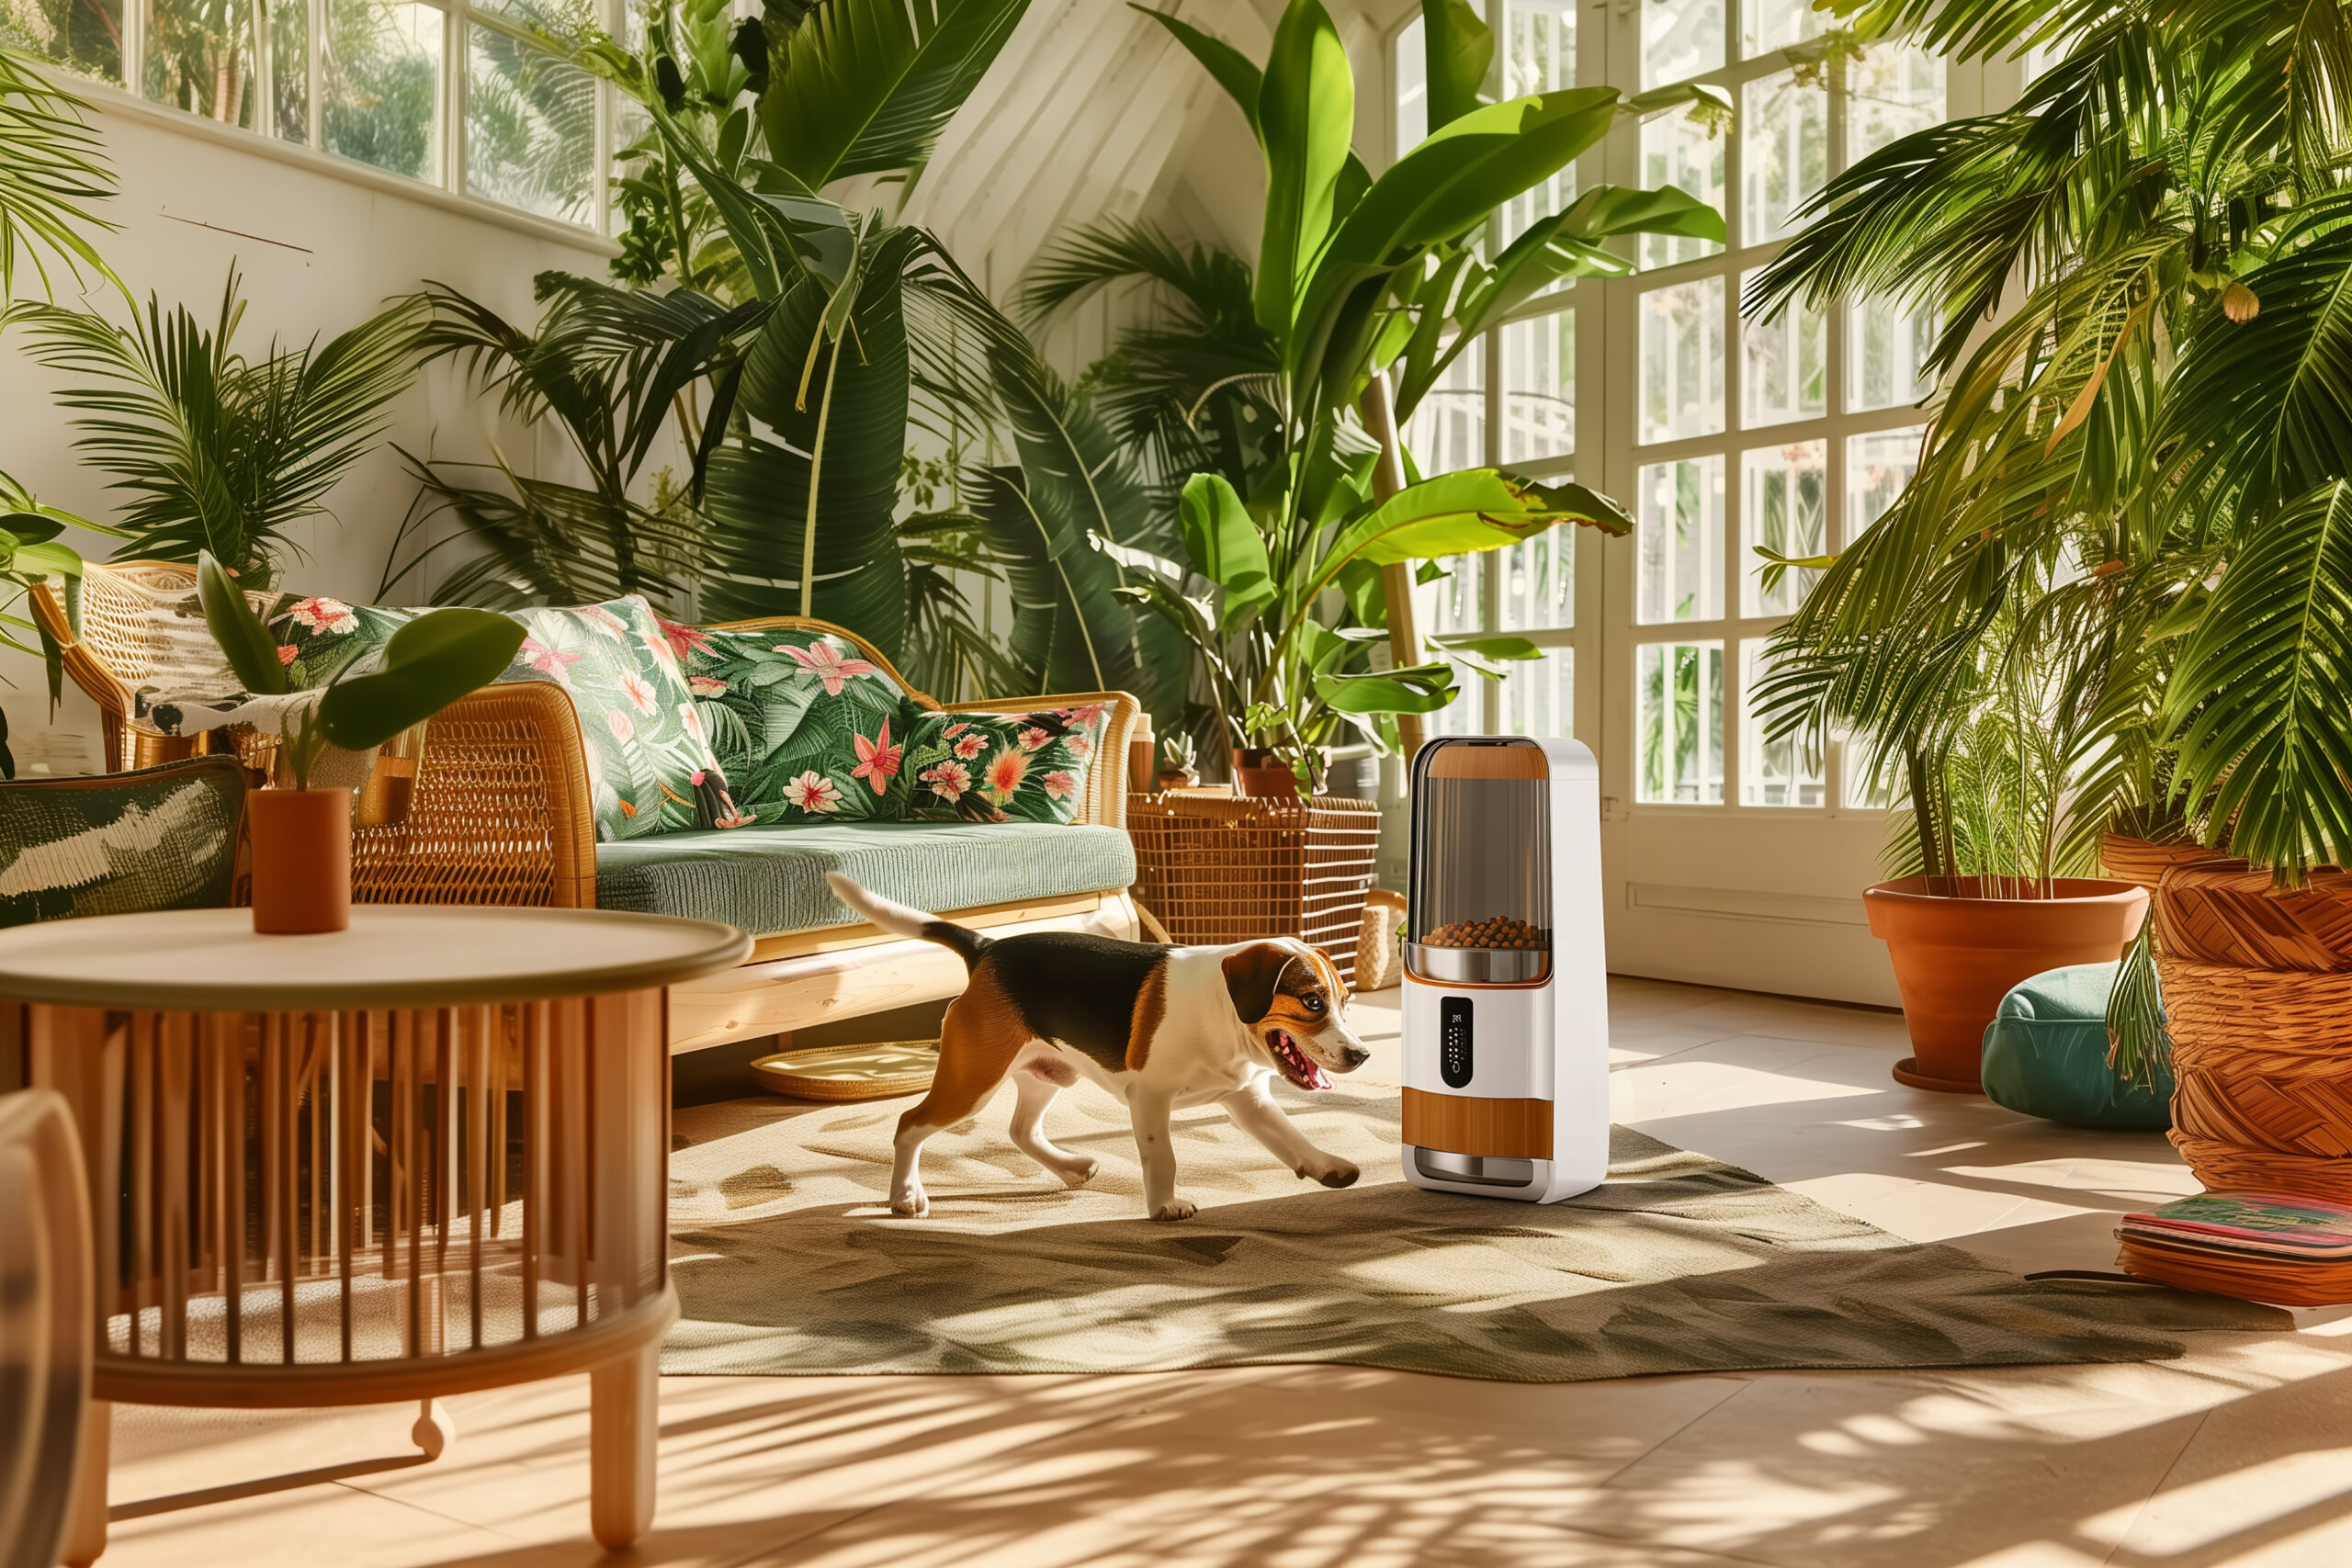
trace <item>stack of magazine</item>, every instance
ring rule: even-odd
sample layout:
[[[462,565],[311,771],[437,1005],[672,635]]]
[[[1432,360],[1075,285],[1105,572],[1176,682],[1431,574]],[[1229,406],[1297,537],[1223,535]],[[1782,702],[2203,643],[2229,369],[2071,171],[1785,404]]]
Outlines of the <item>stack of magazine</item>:
[[[2116,1234],[2122,1244],[2120,1267],[2131,1274],[2182,1287],[2288,1306],[2352,1303],[2352,1203],[2266,1192],[2208,1192],[2145,1213],[2127,1214]]]

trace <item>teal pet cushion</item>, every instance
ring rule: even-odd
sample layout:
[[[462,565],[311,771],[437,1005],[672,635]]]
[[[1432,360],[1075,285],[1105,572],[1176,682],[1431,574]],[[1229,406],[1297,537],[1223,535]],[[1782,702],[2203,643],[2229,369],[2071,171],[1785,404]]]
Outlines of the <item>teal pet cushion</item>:
[[[2107,963],[2063,967],[2030,977],[2007,993],[1983,1039],[1982,1081],[1986,1097],[2007,1109],[2069,1125],[2138,1130],[2168,1129],[2173,1080],[2168,1063],[2160,1065],[2154,1088],[2123,1084],[2109,1065],[2105,1012],[2120,964]]]

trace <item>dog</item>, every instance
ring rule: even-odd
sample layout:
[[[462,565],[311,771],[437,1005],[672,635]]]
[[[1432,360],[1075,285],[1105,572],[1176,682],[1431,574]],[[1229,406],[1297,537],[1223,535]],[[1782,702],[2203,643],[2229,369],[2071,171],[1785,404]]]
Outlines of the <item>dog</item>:
[[[938,1069],[927,1098],[901,1116],[896,1135],[891,1208],[901,1215],[922,1216],[930,1204],[919,1173],[922,1146],[935,1132],[976,1115],[1010,1077],[1018,1092],[1010,1132],[1017,1146],[1072,1188],[1093,1178],[1096,1161],[1055,1146],[1042,1132],[1042,1115],[1062,1089],[1088,1078],[1127,1103],[1140,1157],[1147,1209],[1153,1221],[1182,1221],[1197,1213],[1194,1203],[1177,1197],[1171,1111],[1214,1101],[1296,1175],[1340,1189],[1359,1179],[1358,1167],[1314,1146],[1288,1120],[1269,1091],[1276,1075],[1303,1089],[1329,1088],[1329,1073],[1355,1071],[1371,1054],[1342,1021],[1348,989],[1328,957],[1295,937],[1199,948],[1123,942],[1086,933],[1036,932],[995,939],[874,895],[845,875],[828,873],[829,885],[848,908],[882,930],[942,944],[964,959],[970,981],[944,1016]]]

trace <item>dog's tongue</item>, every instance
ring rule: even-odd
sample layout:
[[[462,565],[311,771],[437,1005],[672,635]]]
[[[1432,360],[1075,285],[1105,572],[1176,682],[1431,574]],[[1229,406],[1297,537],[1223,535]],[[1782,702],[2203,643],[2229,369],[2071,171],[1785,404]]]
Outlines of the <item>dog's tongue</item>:
[[[1332,1087],[1331,1080],[1321,1067],[1310,1060],[1307,1064],[1307,1080],[1306,1087],[1312,1089],[1324,1089]]]

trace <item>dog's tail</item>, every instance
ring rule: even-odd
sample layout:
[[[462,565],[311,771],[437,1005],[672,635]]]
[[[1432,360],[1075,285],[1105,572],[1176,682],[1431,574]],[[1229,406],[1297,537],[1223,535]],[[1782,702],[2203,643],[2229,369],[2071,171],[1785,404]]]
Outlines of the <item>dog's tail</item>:
[[[882,930],[904,936],[934,942],[956,952],[970,970],[993,943],[990,939],[980,933],[872,893],[848,876],[838,873],[826,873],[826,880],[835,894],[849,908]]]

